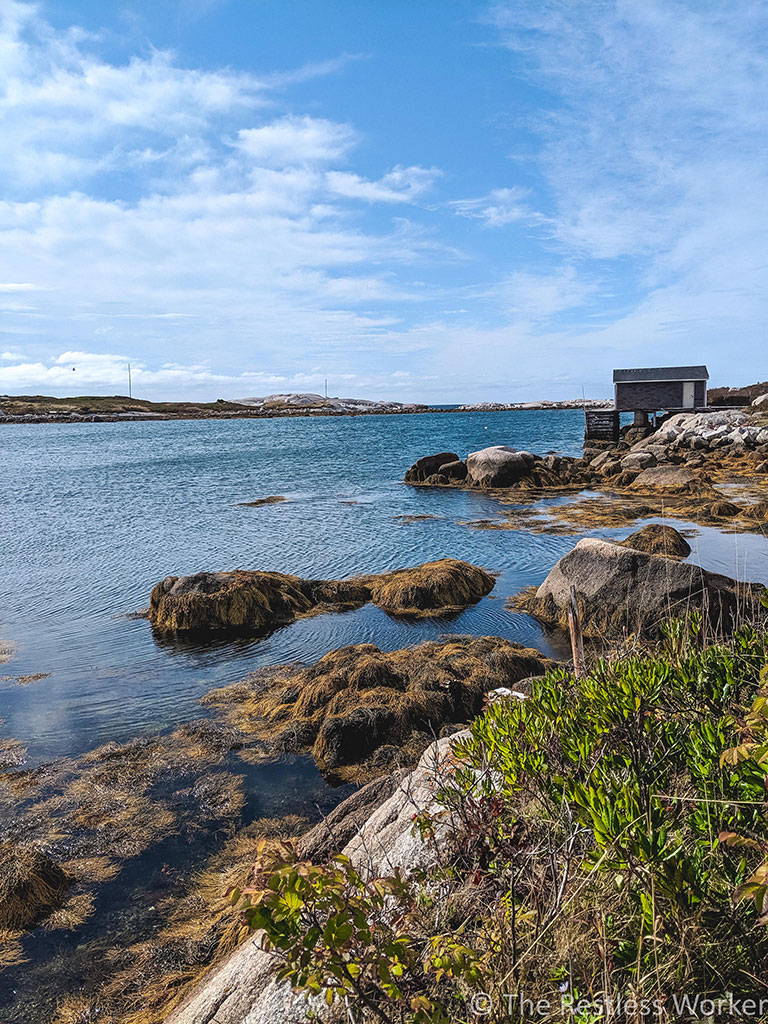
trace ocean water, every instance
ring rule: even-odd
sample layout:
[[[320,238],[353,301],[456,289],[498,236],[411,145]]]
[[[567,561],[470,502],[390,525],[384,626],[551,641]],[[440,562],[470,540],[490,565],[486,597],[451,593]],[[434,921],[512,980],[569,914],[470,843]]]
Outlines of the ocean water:
[[[504,607],[506,597],[541,580],[578,537],[467,528],[466,521],[499,518],[498,503],[481,493],[414,488],[401,483],[405,469],[420,455],[448,449],[461,454],[498,442],[536,451],[580,454],[584,419],[578,411],[517,411],[333,418],[14,426],[0,429],[0,647],[15,650],[1,670],[0,735],[18,738],[28,747],[31,764],[61,756],[74,756],[109,740],[122,742],[202,716],[197,698],[214,686],[236,680],[260,666],[296,660],[308,662],[343,644],[367,641],[391,650],[450,632],[499,635],[567,657],[565,638]],[[493,593],[454,618],[411,623],[392,620],[374,606],[302,620],[260,638],[191,643],[159,638],[136,612],[147,605],[152,585],[167,575],[210,569],[274,569],[317,578],[392,570],[450,554],[500,573]],[[22,940],[28,962],[4,973],[0,994],[0,1016],[22,1024],[46,1024],[61,996],[80,991],[107,947],[151,939],[162,924],[156,888],[170,876],[189,877],[223,841],[209,828],[190,839],[174,835],[124,865],[118,877],[98,889],[92,916],[72,931],[36,929]],[[334,788],[309,758],[291,756],[272,764],[248,766],[230,756],[225,768],[243,777],[247,801],[241,822],[298,813],[316,819],[346,795],[351,787]],[[768,542],[765,537],[720,534],[716,529],[691,528],[694,561],[741,578],[768,579]],[[284,503],[251,508],[238,504],[270,495],[285,495]],[[11,677],[48,672],[48,678],[21,687]],[[626,537],[626,529],[587,531],[596,535]],[[407,523],[403,516],[434,516]]]
[[[233,681],[260,666],[296,660],[306,663],[343,644],[366,641],[390,650],[451,632],[500,635],[556,654],[563,651],[563,637],[549,636],[529,617],[505,609],[505,597],[541,580],[577,538],[516,531],[471,530],[462,522],[497,516],[497,503],[483,494],[414,488],[401,483],[405,469],[420,455],[448,449],[460,454],[499,442],[534,451],[580,454],[584,416],[575,411],[450,413],[392,416],[7,426],[1,432],[2,492],[0,499],[0,648],[10,646],[15,652],[0,676],[50,672],[48,678],[26,686],[0,682],[0,735],[17,737],[29,748],[30,762],[80,753],[108,740],[124,741],[201,715],[197,698],[211,687]],[[258,639],[184,643],[156,637],[147,621],[132,614],[147,606],[151,587],[165,575],[234,568],[279,570],[313,577],[339,577],[412,565],[443,556],[460,557],[501,573],[494,593],[453,619],[406,623],[392,620],[375,607],[303,620]],[[768,545],[763,537],[721,536],[715,531],[698,530],[695,557],[709,568],[768,578]],[[254,508],[238,504],[270,495],[285,495],[286,502]],[[436,517],[410,523],[398,517],[413,515]]]

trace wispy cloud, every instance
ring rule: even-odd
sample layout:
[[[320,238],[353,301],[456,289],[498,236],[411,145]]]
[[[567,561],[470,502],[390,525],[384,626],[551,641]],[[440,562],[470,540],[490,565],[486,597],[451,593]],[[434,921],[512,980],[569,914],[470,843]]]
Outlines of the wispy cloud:
[[[527,205],[531,192],[530,188],[515,187],[513,188],[499,188],[482,197],[449,201],[446,206],[460,216],[467,217],[481,221],[488,227],[502,227],[520,221],[535,222],[541,218]]]

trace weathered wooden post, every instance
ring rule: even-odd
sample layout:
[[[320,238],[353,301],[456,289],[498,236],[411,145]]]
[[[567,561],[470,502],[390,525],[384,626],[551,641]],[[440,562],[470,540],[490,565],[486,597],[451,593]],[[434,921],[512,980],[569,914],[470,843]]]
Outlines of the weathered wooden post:
[[[580,679],[586,672],[586,668],[584,656],[583,639],[577,602],[575,586],[571,584],[570,591],[570,596],[567,610],[575,677]]]

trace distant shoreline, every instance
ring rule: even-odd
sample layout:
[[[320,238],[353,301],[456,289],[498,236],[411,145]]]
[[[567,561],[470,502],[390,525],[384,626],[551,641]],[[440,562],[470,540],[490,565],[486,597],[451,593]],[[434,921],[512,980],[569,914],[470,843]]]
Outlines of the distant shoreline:
[[[483,403],[456,405],[404,405],[395,408],[383,402],[382,407],[361,409],[310,408],[286,404],[274,407],[249,406],[231,402],[196,403],[186,402],[171,403],[142,401],[122,396],[107,397],[87,396],[60,399],[48,396],[1,396],[0,401],[0,425],[33,423],[138,422],[209,419],[253,419],[362,416],[380,415],[393,416],[432,413],[519,411],[552,411],[591,408],[610,408],[608,403],[595,400],[578,400],[557,402]]]

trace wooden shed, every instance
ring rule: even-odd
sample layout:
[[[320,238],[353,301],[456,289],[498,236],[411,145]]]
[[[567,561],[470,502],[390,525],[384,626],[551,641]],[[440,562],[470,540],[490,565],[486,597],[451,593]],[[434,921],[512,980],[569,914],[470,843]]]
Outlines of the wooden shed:
[[[705,408],[707,404],[707,383],[709,376],[706,365],[689,366],[619,369],[614,370],[613,375],[615,398],[615,408],[617,412],[628,411],[646,413],[655,413],[662,410],[669,412]]]

